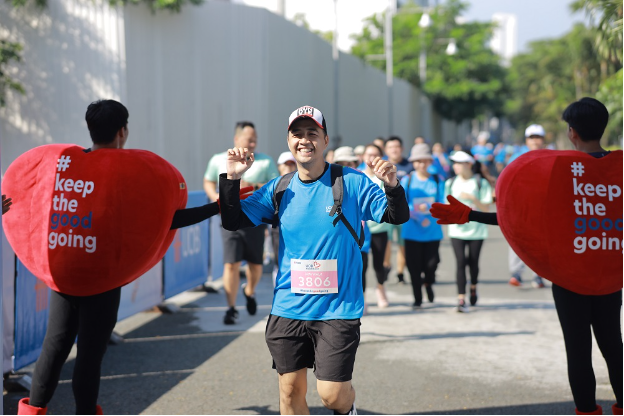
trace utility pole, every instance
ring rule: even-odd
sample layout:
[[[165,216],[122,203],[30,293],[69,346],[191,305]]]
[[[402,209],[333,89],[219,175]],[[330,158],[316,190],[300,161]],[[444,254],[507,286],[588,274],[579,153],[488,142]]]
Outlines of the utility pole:
[[[277,10],[277,14],[283,17],[285,17],[285,4],[286,0],[278,0]]]
[[[332,43],[332,53],[334,69],[334,95],[333,99],[334,103],[334,123],[335,128],[334,139],[337,145],[339,145],[341,140],[339,126],[339,60],[338,37],[338,15],[337,6],[338,0],[334,0],[334,12],[335,22]]]
[[[388,4],[386,13],[385,28],[385,49],[386,71],[386,78],[388,97],[388,134],[390,137],[393,133],[393,31],[392,22],[393,16],[396,11],[396,0],[388,0]]]

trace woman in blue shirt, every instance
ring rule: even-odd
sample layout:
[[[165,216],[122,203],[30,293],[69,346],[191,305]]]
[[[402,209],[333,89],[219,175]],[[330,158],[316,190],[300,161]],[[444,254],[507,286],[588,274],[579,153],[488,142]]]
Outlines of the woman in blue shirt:
[[[412,149],[409,160],[413,165],[415,170],[407,176],[403,178],[402,182],[408,202],[410,211],[410,220],[403,225],[402,234],[405,241],[406,264],[410,274],[414,297],[414,309],[420,308],[422,303],[422,294],[423,274],[425,287],[429,302],[434,301],[434,293],[432,287],[435,281],[435,275],[439,259],[439,245],[443,235],[441,227],[433,218],[429,212],[432,203],[443,201],[444,194],[443,183],[439,181],[436,175],[432,175],[427,171],[433,162],[433,158],[427,144],[417,144]]]

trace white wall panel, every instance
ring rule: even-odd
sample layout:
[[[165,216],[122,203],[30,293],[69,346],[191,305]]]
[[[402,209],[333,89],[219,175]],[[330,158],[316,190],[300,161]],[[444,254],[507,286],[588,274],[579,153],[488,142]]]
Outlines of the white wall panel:
[[[48,2],[48,7],[42,11],[32,6],[14,9],[6,2],[0,2],[0,35],[23,45],[22,62],[15,65],[15,79],[23,84],[27,92],[24,96],[9,91],[7,108],[0,109],[0,135],[3,147],[2,158],[2,169],[6,170],[10,162],[26,150],[39,145],[50,143],[75,143],[85,146],[91,145],[84,118],[86,107],[92,101],[100,97],[109,97],[125,101],[125,73],[123,29],[123,11],[87,0],[56,0]]]
[[[334,103],[334,68],[331,45],[316,35],[266,10],[227,2],[207,2],[200,6],[185,6],[180,13],[152,13],[144,4],[111,9],[105,1],[77,0],[55,0],[42,12],[31,7],[15,10],[0,0],[0,24],[2,34],[24,44],[23,62],[17,65],[16,77],[28,89],[25,97],[10,93],[8,107],[0,110],[0,132],[3,141],[2,166],[3,170],[20,154],[37,145],[56,142],[73,142],[86,146],[90,143],[84,120],[87,104],[98,98],[114,98],[126,104],[130,112],[128,147],[148,149],[168,159],[183,173],[191,190],[202,189],[202,179],[209,157],[231,146],[235,121],[250,120],[256,124],[259,138],[258,151],[277,157],[286,147],[287,116],[300,105],[314,105],[326,114],[330,138],[340,134],[343,144],[353,145],[369,143],[375,136],[388,136],[388,96],[384,73],[347,54],[339,54],[338,109]],[[434,121],[421,118],[432,111],[421,111],[419,92],[407,82],[396,78],[393,93],[393,133],[405,139],[407,153],[415,136],[423,133],[432,139]],[[456,141],[457,129],[454,123],[438,123],[437,134],[449,142]]]

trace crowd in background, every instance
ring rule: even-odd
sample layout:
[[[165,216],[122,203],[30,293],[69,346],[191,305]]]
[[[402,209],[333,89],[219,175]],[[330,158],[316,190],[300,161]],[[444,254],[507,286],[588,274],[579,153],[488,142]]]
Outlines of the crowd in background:
[[[467,141],[468,147],[457,144],[445,147],[439,143],[430,144],[424,137],[417,137],[411,142],[405,142],[398,136],[376,137],[367,144],[340,147],[325,151],[325,161],[363,171],[372,181],[383,187],[365,162],[379,156],[394,164],[410,205],[410,220],[404,225],[379,224],[369,220],[363,226],[365,240],[361,251],[363,264],[362,283],[366,292],[366,276],[370,256],[376,280],[374,291],[378,308],[386,308],[390,303],[384,287],[391,273],[396,284],[411,283],[414,298],[413,309],[421,309],[424,297],[431,303],[435,298],[434,287],[439,260],[439,245],[444,236],[443,229],[429,213],[430,205],[436,202],[446,203],[449,195],[479,211],[489,211],[496,200],[495,193],[496,179],[507,165],[525,152],[546,148],[544,128],[539,125],[531,125],[525,131],[525,144],[493,143],[489,133],[484,131]],[[247,261],[247,282],[242,287],[249,314],[255,314],[256,308],[254,289],[259,279],[261,264],[274,263],[273,279],[278,268],[279,238],[278,228],[256,227],[254,238],[247,236],[244,231],[223,231],[224,247],[230,255],[225,261],[224,285],[230,309],[224,318],[224,324],[234,324],[238,317],[235,301],[240,283],[239,268],[242,261]],[[456,258],[457,312],[465,313],[478,302],[479,257],[489,231],[484,224],[470,223],[459,225],[449,225],[446,230]],[[256,153],[256,160],[262,160],[264,165],[254,164],[255,170],[247,177],[243,177],[243,184],[258,188],[270,180],[296,170],[296,161],[289,150],[279,155],[276,165],[269,156]],[[234,139],[235,145],[255,149],[258,139],[252,122],[238,123]],[[211,160],[204,179],[207,193],[211,199],[216,199],[217,166],[222,162],[223,154],[218,154]],[[522,275],[526,266],[513,251],[509,248],[509,284],[522,287]],[[545,288],[544,279],[534,273],[532,283],[534,288]],[[405,268],[410,276],[407,280]],[[396,255],[392,255],[394,246]]]

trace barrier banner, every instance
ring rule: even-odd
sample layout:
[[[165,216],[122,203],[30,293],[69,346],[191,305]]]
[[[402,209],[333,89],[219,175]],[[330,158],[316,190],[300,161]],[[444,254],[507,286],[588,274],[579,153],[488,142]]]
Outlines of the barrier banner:
[[[47,285],[33,275],[18,259],[16,266],[15,293],[15,332],[13,366],[15,371],[36,361],[41,351],[42,346],[46,331],[49,311],[50,290]]]
[[[15,267],[16,259],[15,254],[6,239],[6,236],[2,232],[2,313],[3,359],[2,365],[3,375],[13,370],[12,364],[12,359],[14,347],[15,309]]]
[[[211,244],[210,249],[210,280],[212,281],[220,279],[223,274],[224,265],[223,260],[223,244],[221,232],[221,215],[210,218],[210,240]]]
[[[162,294],[162,262],[158,262],[154,267],[137,279],[126,286],[122,287],[120,305],[118,313],[118,322],[133,315],[151,308],[161,303],[163,299]]]
[[[210,245],[210,230],[208,221],[203,221],[194,225],[178,229],[176,233],[172,244],[164,256],[164,295],[166,299],[202,284],[206,281],[208,276]],[[187,208],[202,206],[209,202],[204,191],[194,191],[188,193]]]

